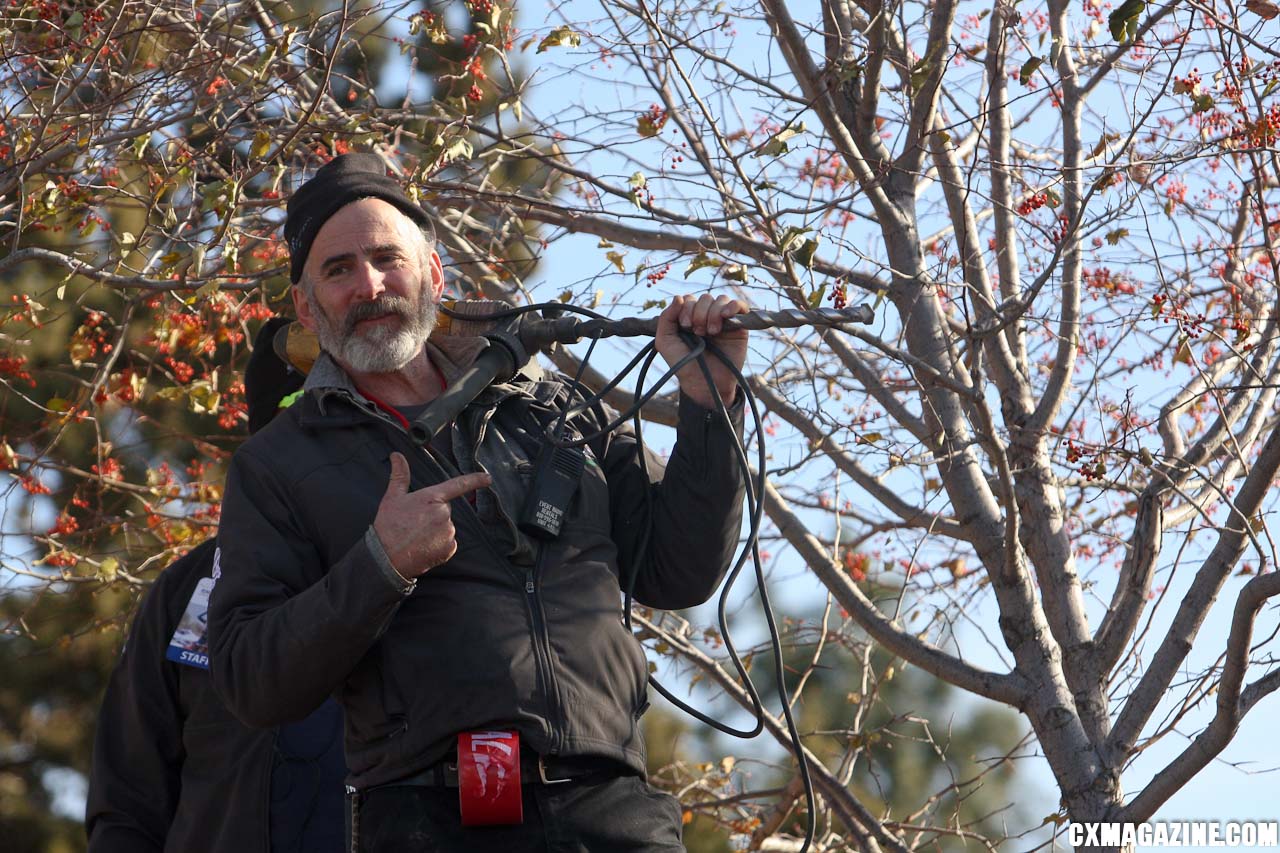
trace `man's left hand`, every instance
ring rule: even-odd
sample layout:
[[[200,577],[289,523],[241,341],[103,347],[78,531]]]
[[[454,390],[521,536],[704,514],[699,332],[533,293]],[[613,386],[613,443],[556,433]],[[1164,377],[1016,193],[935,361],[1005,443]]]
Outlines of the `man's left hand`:
[[[725,296],[712,297],[709,293],[696,298],[682,295],[675,297],[659,316],[655,342],[656,348],[671,367],[691,351],[678,332],[685,331],[710,339],[740,371],[745,363],[748,335],[746,330],[722,331],[724,319],[748,311],[744,302]],[[677,377],[682,393],[706,408],[715,408],[715,402],[700,365],[694,360],[679,370]],[[733,405],[737,390],[736,378],[721,360],[707,353],[705,359],[715,386],[726,406]]]

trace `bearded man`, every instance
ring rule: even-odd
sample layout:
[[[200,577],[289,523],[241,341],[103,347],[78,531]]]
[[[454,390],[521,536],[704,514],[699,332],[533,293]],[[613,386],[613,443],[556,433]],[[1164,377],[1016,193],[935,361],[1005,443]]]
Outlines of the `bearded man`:
[[[648,787],[640,718],[647,706],[645,653],[621,623],[620,589],[632,584],[637,602],[662,609],[688,608],[709,598],[726,572],[738,538],[744,485],[733,447],[743,411],[731,370],[710,364],[715,392],[730,406],[725,418],[702,371],[693,363],[677,374],[682,396],[675,445],[665,467],[641,453],[630,431],[601,432],[611,415],[600,403],[569,419],[570,436],[593,436],[558,538],[531,538],[516,524],[532,468],[563,408],[582,402],[580,394],[531,362],[509,382],[488,388],[424,449],[411,440],[407,426],[465,370],[486,342],[477,338],[430,337],[445,279],[427,213],[409,199],[374,155],[352,153],[325,164],[290,200],[285,228],[298,319],[318,336],[323,352],[308,375],[303,397],[235,454],[229,475],[219,536],[223,572],[210,605],[213,680],[229,706],[250,725],[271,726],[302,717],[332,693],[345,711],[352,851],[587,851],[680,850],[681,809],[675,800]],[[656,347],[671,365],[688,354],[680,329],[710,337],[739,368],[746,357],[746,333],[722,331],[723,320],[746,309],[734,299],[676,298],[661,314]]]

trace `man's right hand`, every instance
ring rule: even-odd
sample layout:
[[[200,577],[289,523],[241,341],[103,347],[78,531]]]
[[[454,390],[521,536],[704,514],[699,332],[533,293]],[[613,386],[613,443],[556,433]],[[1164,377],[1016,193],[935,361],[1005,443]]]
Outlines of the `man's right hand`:
[[[451,558],[458,548],[451,520],[450,500],[491,484],[491,477],[484,473],[467,474],[409,493],[410,475],[408,463],[402,454],[395,452],[390,455],[391,471],[390,480],[374,521],[374,529],[395,570],[409,581]]]

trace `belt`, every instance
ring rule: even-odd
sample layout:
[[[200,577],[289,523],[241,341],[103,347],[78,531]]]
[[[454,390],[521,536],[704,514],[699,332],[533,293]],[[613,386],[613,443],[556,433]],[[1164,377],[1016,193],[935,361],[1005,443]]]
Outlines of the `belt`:
[[[551,785],[572,782],[589,782],[633,773],[630,767],[612,759],[594,756],[547,756],[521,752],[521,783]],[[400,786],[457,788],[459,784],[456,758],[449,758],[410,776],[377,786],[378,788]]]

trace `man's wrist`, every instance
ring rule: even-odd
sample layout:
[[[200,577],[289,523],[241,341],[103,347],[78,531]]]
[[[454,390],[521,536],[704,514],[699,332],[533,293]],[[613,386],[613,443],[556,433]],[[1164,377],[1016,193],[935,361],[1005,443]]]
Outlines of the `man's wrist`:
[[[372,523],[365,533],[365,543],[379,571],[394,588],[403,595],[409,595],[416,586],[417,579],[407,579],[397,571]]]

